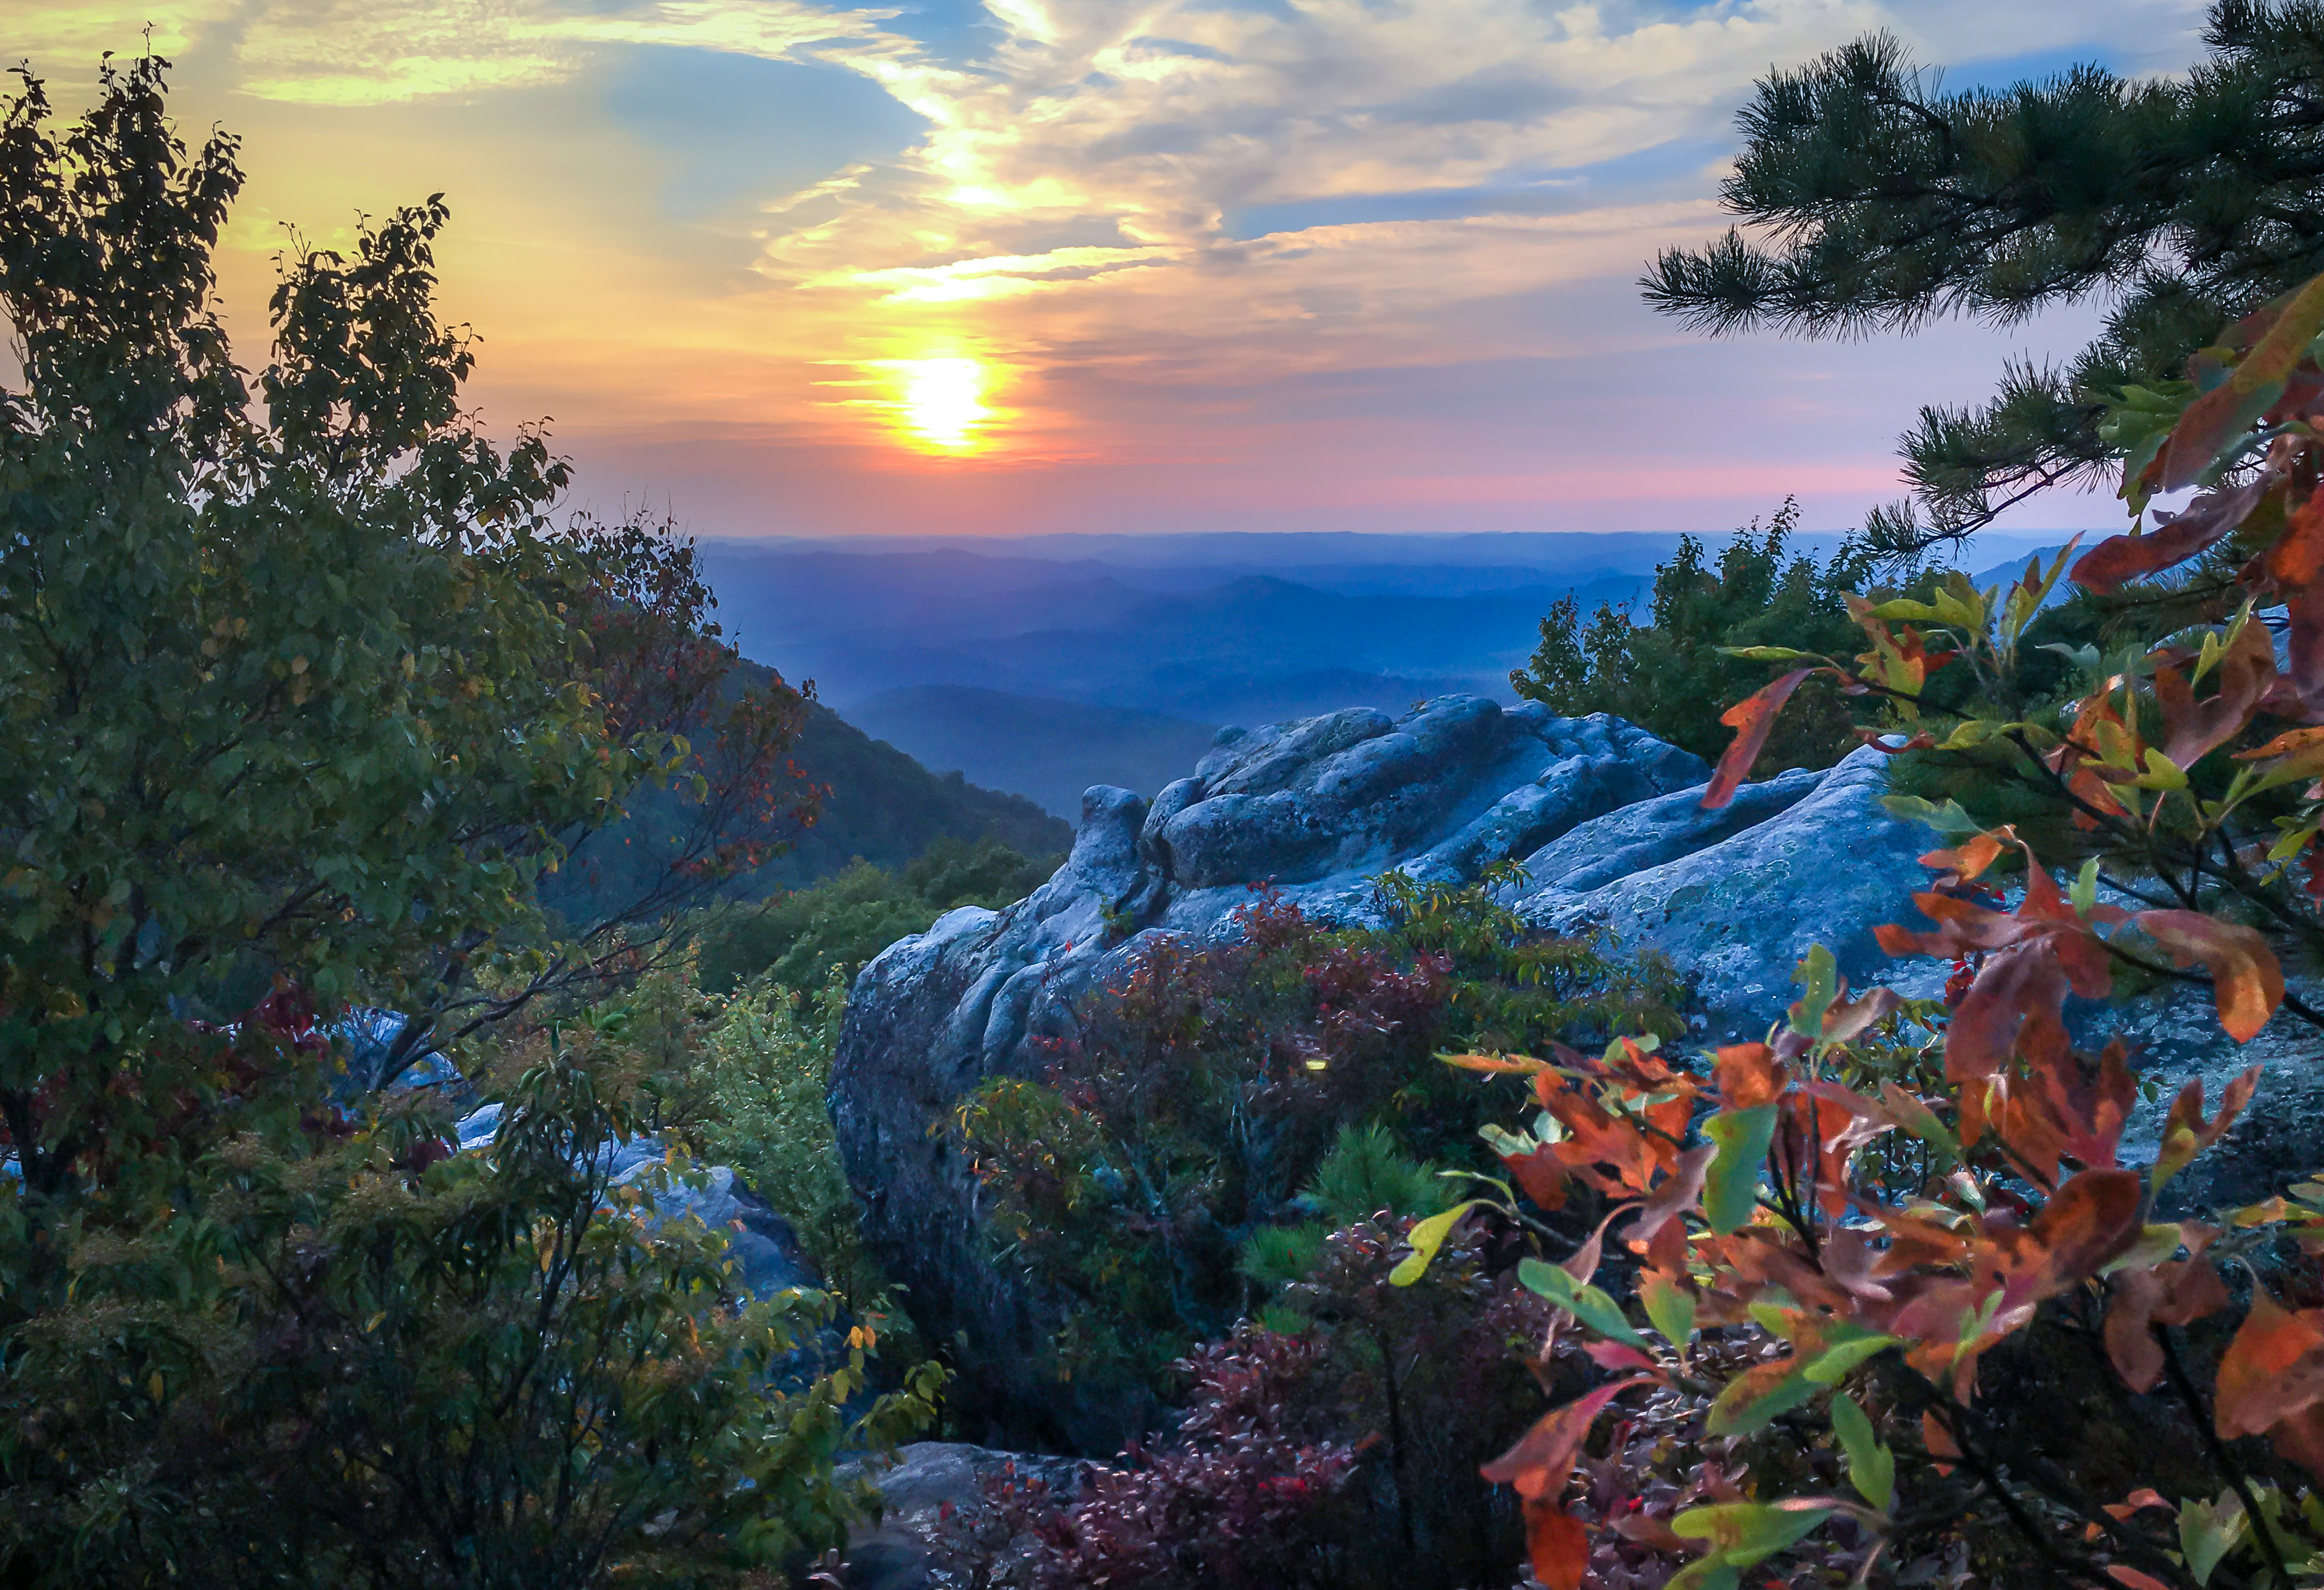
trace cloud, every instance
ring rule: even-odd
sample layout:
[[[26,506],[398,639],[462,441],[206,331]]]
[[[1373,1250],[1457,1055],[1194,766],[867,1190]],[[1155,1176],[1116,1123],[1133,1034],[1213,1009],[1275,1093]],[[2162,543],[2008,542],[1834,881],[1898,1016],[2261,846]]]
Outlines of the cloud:
[[[326,5],[268,5],[242,29],[237,50],[244,94],[290,103],[364,106],[556,83],[578,71],[593,52],[623,45],[688,48],[776,60],[795,60],[842,41],[879,41],[893,10],[837,10],[789,0],[677,0],[597,11],[541,0],[327,0]]]
[[[773,287],[816,299],[821,315],[884,330],[886,352],[916,337],[978,345],[1038,371],[1062,359],[1142,368],[1153,382],[1222,381],[1237,371],[1460,361],[1512,349],[1554,357],[1590,336],[1533,318],[1516,331],[1473,311],[1592,276],[1631,277],[1657,247],[1711,235],[1722,225],[1699,155],[1657,172],[1636,161],[1716,144],[1756,76],[1886,26],[1938,61],[2086,46],[2099,31],[2099,7],[1972,1],[1941,6],[1861,0],[1738,0],[1686,8],[1498,0],[1296,0],[1287,5],[1105,0],[987,0],[999,37],[978,60],[937,61],[893,39],[817,51],[876,79],[929,122],[924,142],[768,212],[759,271]],[[2188,53],[2191,0],[2136,0],[2104,12],[2106,32]],[[1358,200],[1385,218],[1236,236],[1234,216]],[[1585,175],[1609,161],[1632,161],[1620,192]],[[1452,192],[1472,214],[1428,215],[1430,197]],[[1051,429],[1102,425],[1102,417],[1050,415]]]

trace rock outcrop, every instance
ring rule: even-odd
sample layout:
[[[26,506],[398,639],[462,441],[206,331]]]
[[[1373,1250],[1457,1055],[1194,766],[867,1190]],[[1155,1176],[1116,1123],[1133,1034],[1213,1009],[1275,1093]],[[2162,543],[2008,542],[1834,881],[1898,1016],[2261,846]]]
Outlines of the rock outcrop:
[[[1879,806],[1885,758],[1868,747],[1826,772],[1798,772],[1746,789],[1722,812],[1701,809],[1706,764],[1627,722],[1451,695],[1396,719],[1359,710],[1250,731],[1226,730],[1193,773],[1147,802],[1125,789],[1091,788],[1068,862],[1030,897],[1001,912],[964,907],[888,949],[858,976],[835,1064],[831,1099],[844,1159],[864,1205],[866,1234],[930,1337],[956,1346],[955,1410],[1016,1440],[1077,1447],[1120,1410],[1081,1410],[1033,1383],[1025,1346],[1056,1328],[1039,1302],[988,1262],[973,1177],[941,1129],[958,1098],[988,1076],[1036,1074],[1035,1038],[1069,1032],[1077,998],[1159,933],[1222,933],[1255,884],[1269,883],[1311,914],[1350,924],[1375,917],[1374,877],[1393,867],[1420,881],[1470,882],[1497,862],[1517,860],[1528,875],[1509,896],[1520,912],[1549,927],[1602,922],[1626,944],[1665,947],[1692,976],[1711,1038],[1763,1030],[1792,999],[1791,970],[1811,942],[1827,942],[1858,983],[1896,972],[1871,942],[1874,924],[1916,918],[1909,899],[1929,838]]]

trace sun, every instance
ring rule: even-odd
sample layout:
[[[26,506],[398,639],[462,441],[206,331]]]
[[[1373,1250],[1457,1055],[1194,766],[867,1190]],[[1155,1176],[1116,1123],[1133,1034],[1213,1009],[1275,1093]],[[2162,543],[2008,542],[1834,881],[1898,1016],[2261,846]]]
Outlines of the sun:
[[[986,369],[978,360],[964,357],[941,357],[897,362],[902,378],[901,413],[906,424],[923,445],[947,452],[971,452],[980,444],[979,429],[993,417],[982,400],[987,381]]]

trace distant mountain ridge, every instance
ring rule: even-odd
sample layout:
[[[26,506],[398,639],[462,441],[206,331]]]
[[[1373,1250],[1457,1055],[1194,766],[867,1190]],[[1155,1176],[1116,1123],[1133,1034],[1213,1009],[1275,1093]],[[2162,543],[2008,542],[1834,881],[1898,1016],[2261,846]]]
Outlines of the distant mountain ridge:
[[[1360,706],[1399,715],[1417,702],[1455,693],[1513,703],[1508,674],[1530,660],[1543,616],[1570,594],[1586,618],[1603,602],[1637,615],[1678,536],[1660,533],[1453,535],[1240,534],[1171,536],[1067,536],[702,542],[703,565],[720,598],[719,619],[746,655],[817,685],[822,700],[936,766],[966,769],[970,778],[1034,797],[1051,813],[1075,815],[1081,787],[1110,782],[1153,795],[1160,749],[1204,725],[1259,726]],[[2022,536],[1978,538],[1983,556],[2009,553]],[[1799,551],[1828,553],[1839,537],[1798,537]]]
[[[1126,787],[1149,798],[1192,767],[1216,737],[1213,726],[1166,715],[955,685],[922,685],[884,692],[849,709],[854,723],[936,770],[959,769],[977,784],[1023,793],[1060,819],[1078,820],[1083,792],[1094,783]]]
[[[991,556],[945,548],[884,554],[744,549],[724,544],[706,548],[705,564],[721,599],[721,620],[748,655],[817,683],[823,697],[844,712],[891,690],[942,685],[1149,712],[1196,721],[1254,725],[1355,704],[1402,710],[1416,696],[1462,690],[1508,699],[1507,674],[1530,656],[1540,616],[1571,589],[1587,608],[1605,600],[1627,607],[1644,593],[1642,578],[1601,574],[1582,587],[1537,584],[1446,595],[1378,588],[1379,584],[1457,589],[1461,581],[1438,570],[1374,567],[1340,592],[1271,574],[1213,570],[1207,584],[1174,576],[1170,589],[1153,589],[1139,572],[1092,562]]]
[[[1060,855],[1072,845],[1073,827],[1024,795],[981,787],[957,773],[934,773],[897,747],[871,736],[819,703],[811,703],[791,759],[807,779],[825,791],[816,821],[797,833],[789,848],[732,885],[732,895],[755,900],[834,876],[859,859],[892,870],[918,859],[938,839],[995,840],[1030,858]],[[552,907],[579,919],[603,901],[634,899],[667,863],[673,795],[648,787],[632,799],[629,816],[590,838],[579,856],[544,887],[544,898]],[[765,677],[763,666],[745,661],[738,685]]]

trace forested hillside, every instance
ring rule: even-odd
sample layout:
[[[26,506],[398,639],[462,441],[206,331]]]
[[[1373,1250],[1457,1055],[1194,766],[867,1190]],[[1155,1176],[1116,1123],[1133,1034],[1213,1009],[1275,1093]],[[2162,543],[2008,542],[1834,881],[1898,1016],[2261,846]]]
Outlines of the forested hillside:
[[[1027,798],[971,785],[958,771],[937,775],[885,740],[874,739],[822,704],[808,701],[790,758],[804,783],[821,793],[813,822],[794,831],[788,847],[731,879],[723,892],[730,898],[755,900],[835,876],[858,860],[891,871],[923,856],[938,841],[997,842],[1023,856],[1062,854],[1072,843],[1072,828]],[[573,859],[543,889],[547,902],[576,919],[588,916],[605,899],[631,897],[645,889],[678,850],[684,828],[680,795],[650,787],[633,796],[629,818],[577,840]],[[775,676],[759,665],[738,660],[733,670],[737,685],[761,687]]]

